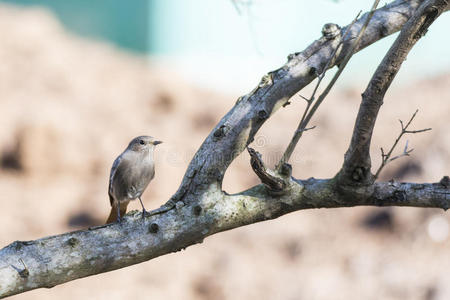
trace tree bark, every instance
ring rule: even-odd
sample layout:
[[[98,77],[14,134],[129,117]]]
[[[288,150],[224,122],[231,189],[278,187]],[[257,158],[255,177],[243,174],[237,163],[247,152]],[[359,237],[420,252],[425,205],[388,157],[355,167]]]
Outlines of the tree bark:
[[[359,193],[359,197],[346,197],[335,190],[335,182],[331,180],[310,179],[306,181],[291,179],[286,194],[279,196],[271,196],[264,184],[235,195],[227,195],[220,191],[212,189],[209,193],[200,195],[197,202],[190,205],[180,206],[163,214],[156,215],[143,219],[140,212],[134,211],[126,215],[123,222],[47,237],[33,241],[17,241],[0,250],[0,295],[4,297],[40,287],[49,288],[68,281],[121,268],[149,260],[158,256],[182,250],[188,246],[202,242],[204,238],[213,234],[249,224],[272,219],[291,212],[304,209],[346,207],[363,205],[382,206],[394,205],[399,206],[434,207],[448,209],[450,205],[450,187],[442,184],[376,183],[373,189],[367,189]]]
[[[391,84],[409,52],[420,38],[427,32],[428,28],[448,6],[448,2],[444,0],[439,0],[435,1],[425,1],[414,16],[410,18],[401,31],[399,36],[395,41],[382,61],[376,70],[366,90],[362,95],[362,100],[355,124],[352,139],[349,147],[345,155],[344,163],[341,171],[338,177],[341,184],[348,185],[368,185],[373,182],[374,177],[371,173],[370,144],[373,131],[379,110],[383,103],[384,96]]]

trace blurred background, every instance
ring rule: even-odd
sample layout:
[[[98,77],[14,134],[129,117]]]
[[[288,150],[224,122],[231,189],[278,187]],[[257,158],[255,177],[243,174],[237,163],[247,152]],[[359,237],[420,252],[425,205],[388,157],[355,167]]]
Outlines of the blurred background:
[[[323,23],[349,24],[359,10],[368,11],[372,1],[216,0],[135,0],[131,3],[109,0],[50,1],[0,0],[0,212],[0,248],[16,240],[29,240],[103,223],[109,211],[107,192],[109,171],[114,159],[134,136],[148,134],[163,140],[156,153],[156,175],[143,197],[147,208],[159,207],[176,191],[191,157],[214,126],[240,96],[252,90],[263,74],[281,66],[289,53],[300,51],[318,37]],[[202,244],[131,267],[67,283],[48,290],[35,290],[11,298],[20,299],[196,299],[413,299],[439,300],[450,299],[449,214],[436,209],[359,207],[342,209],[301,211],[276,219],[208,237]],[[431,27],[428,33],[411,52],[387,95],[375,129],[372,157],[374,168],[380,163],[379,147],[390,148],[400,129],[398,119],[408,120],[415,110],[420,110],[411,128],[433,127],[432,131],[404,138],[414,150],[409,158],[397,159],[382,172],[382,180],[436,182],[450,171],[450,65],[449,44],[450,13],[445,13]],[[294,177],[333,177],[340,167],[349,141],[361,94],[375,69],[396,36],[391,36],[355,55],[337,85],[311,123],[318,127],[304,135],[292,158]],[[262,127],[253,144],[270,167],[276,164],[296,127],[305,102],[295,95],[288,107],[282,109]],[[227,171],[223,187],[228,193],[239,192],[259,182],[250,170],[248,154],[242,153]],[[132,203],[129,209],[139,209],[139,203]],[[310,96],[309,87],[299,93]]]

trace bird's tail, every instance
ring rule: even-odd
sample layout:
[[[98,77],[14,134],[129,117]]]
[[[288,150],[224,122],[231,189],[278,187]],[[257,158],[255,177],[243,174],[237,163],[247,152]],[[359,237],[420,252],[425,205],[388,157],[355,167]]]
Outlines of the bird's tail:
[[[106,224],[116,222],[118,217],[117,212],[117,207],[118,203],[117,202],[113,202],[111,206],[111,210],[108,218],[106,222]],[[120,211],[120,217],[122,217],[125,215],[129,201],[121,201],[120,204],[119,213]]]

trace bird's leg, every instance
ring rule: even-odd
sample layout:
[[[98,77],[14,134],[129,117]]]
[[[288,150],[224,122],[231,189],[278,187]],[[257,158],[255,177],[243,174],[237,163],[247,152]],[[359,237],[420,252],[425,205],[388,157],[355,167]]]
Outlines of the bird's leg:
[[[146,211],[140,196],[138,198],[141,204],[142,208],[142,218],[144,218],[147,213],[147,211]]]
[[[117,207],[117,222],[120,223],[121,223],[120,207],[120,201],[116,201],[118,202]]]

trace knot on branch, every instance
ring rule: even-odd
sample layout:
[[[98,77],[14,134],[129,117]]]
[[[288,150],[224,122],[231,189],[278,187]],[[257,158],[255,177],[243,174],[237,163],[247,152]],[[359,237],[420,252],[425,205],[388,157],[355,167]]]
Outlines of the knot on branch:
[[[370,164],[363,166],[359,164],[353,165],[345,166],[340,170],[336,176],[336,182],[339,188],[342,187],[346,187],[352,190],[356,188],[360,188],[365,189],[373,186],[375,179],[374,175],[370,171]]]
[[[443,176],[443,177],[440,181],[439,183],[445,188],[449,188],[450,186],[450,177],[448,176]]]
[[[270,73],[266,74],[261,78],[260,84],[259,82],[258,86],[260,88],[261,88],[272,85],[273,83],[273,81],[272,74]]]
[[[379,30],[380,35],[381,37],[385,37],[389,35],[390,34],[389,29],[387,26],[383,25],[382,25]]]
[[[155,223],[152,223],[148,228],[148,232],[151,233],[157,233],[159,230],[159,225]]]
[[[283,176],[287,178],[290,178],[292,174],[292,167],[291,165],[287,163],[283,163],[279,169],[279,173]]]
[[[393,193],[393,194],[391,198],[393,200],[397,203],[401,203],[406,201],[407,199],[407,195],[405,191],[397,190]]]
[[[227,129],[228,128],[224,125],[221,125],[218,129],[214,131],[214,135],[213,133],[214,139],[215,141],[219,140],[223,137],[225,136]]]
[[[368,173],[370,173],[368,168],[360,167],[356,167],[353,171],[351,175],[353,181],[358,182],[362,182],[366,181],[367,177],[368,177]]]
[[[72,237],[67,240],[67,244],[71,247],[74,247],[78,245],[79,244],[79,240],[77,238],[73,237]]]
[[[435,6],[431,6],[426,9],[425,14],[425,18],[423,22],[416,32],[413,36],[413,38],[417,40],[419,39],[427,33],[429,27],[439,15],[440,13],[439,8]]]
[[[200,215],[202,211],[202,207],[199,205],[197,205],[193,207],[193,213],[195,216],[199,216]]]
[[[317,69],[315,67],[311,67],[308,72],[309,75],[312,76],[316,76],[318,77],[319,75]]]
[[[268,118],[269,116],[269,115],[266,110],[262,109],[258,111],[257,115],[259,120],[263,121],[264,120]]]
[[[269,189],[270,193],[278,195],[283,193],[287,186],[286,180],[282,178],[277,176],[272,172],[266,168],[262,160],[260,153],[249,147],[247,149],[251,158],[250,163],[253,170],[258,177],[265,186]]]
[[[332,39],[336,37],[340,34],[341,30],[341,29],[339,26],[339,25],[332,23],[328,23],[322,26],[322,35],[327,39]]]

